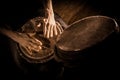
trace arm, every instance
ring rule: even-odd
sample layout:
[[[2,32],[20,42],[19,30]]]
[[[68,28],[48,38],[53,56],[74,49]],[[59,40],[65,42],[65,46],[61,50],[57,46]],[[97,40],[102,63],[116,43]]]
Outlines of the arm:
[[[45,15],[44,24],[45,22],[44,27],[44,36],[48,38],[51,38],[58,35],[62,33],[63,29],[61,25],[57,22],[55,21],[53,9],[52,4],[52,0],[45,0],[44,6],[45,10]]]

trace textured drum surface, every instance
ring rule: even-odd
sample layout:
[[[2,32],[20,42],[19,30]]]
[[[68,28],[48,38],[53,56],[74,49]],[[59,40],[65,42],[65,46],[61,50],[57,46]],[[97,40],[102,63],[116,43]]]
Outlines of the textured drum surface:
[[[44,24],[43,19],[45,18],[41,17],[36,17],[32,19],[25,23],[18,31],[23,33],[27,33],[29,35],[24,35],[23,37],[27,39],[29,43],[30,40],[30,42],[32,41],[32,43],[35,44],[36,48],[35,46],[36,50],[32,50],[32,48],[30,51],[29,44],[25,46],[29,46],[27,47],[21,46],[21,44],[18,45],[19,52],[21,56],[29,62],[32,63],[43,63],[48,61],[52,59],[53,59],[54,50],[55,40],[57,38],[53,37],[55,38],[49,38],[49,39],[45,37],[44,38],[43,32],[44,34],[43,30]],[[63,22],[61,18],[57,16],[57,17],[55,16],[57,20],[56,21],[60,23],[61,26],[62,24],[62,28],[64,26]],[[32,40],[30,39],[33,39],[34,37],[34,40]],[[39,43],[42,45],[38,45]],[[35,47],[33,45],[31,46]],[[36,39],[37,41],[35,41]],[[38,41],[38,44],[37,43]]]
[[[58,38],[57,47],[58,47],[62,50],[67,51],[79,51],[91,46],[103,40],[115,30],[116,24],[111,18],[100,16],[91,16],[93,17],[88,17],[81,20],[77,21],[70,26],[69,28],[64,31],[62,35]]]
[[[46,38],[46,41],[42,41],[45,40],[45,38],[44,38],[40,36],[37,37],[39,37],[38,40],[41,40],[44,45],[43,45],[41,50],[39,52],[32,50],[31,51],[27,48],[23,47],[20,45],[18,45],[18,46],[20,50],[20,55],[24,58],[29,62],[36,63],[42,63],[46,62],[51,59],[53,58],[53,54],[54,52],[50,45],[50,41],[48,40]]]
[[[89,16],[91,17],[84,18],[78,21],[77,21],[71,25],[58,37],[56,45],[57,49],[56,48],[57,52],[57,54],[56,52],[57,57],[61,60],[66,64],[71,64],[71,62],[73,66],[73,64],[77,65],[79,65],[74,63],[81,63],[85,61],[89,59],[89,57],[94,56],[96,56],[92,54],[94,53],[86,52],[86,49],[90,48],[100,43],[112,34],[118,26],[116,22],[112,19],[108,17],[104,16]],[[95,51],[94,49],[93,51]]]
[[[42,63],[47,61],[53,58],[53,52],[54,54],[52,43],[49,41],[51,40],[49,40],[43,36],[43,18],[41,17],[37,17],[35,18],[34,18],[30,20],[22,26],[20,32],[26,33],[30,33],[31,34],[31,38],[34,38],[38,40],[42,43],[41,50],[36,51],[34,50],[29,50],[28,47],[24,47],[20,45],[18,46],[21,52],[20,51],[20,55],[28,61],[34,63]],[[39,50],[39,47],[38,48]]]

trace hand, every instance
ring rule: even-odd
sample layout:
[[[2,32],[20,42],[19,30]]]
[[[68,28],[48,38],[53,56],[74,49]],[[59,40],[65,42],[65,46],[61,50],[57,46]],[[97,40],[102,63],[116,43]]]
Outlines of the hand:
[[[60,22],[56,22],[54,18],[54,14],[52,4],[52,0],[46,0],[46,3],[44,4],[45,10],[45,15],[46,19],[43,20],[44,22],[43,21],[44,25],[44,29],[43,27],[44,33],[44,37],[49,38],[51,38],[60,34],[63,32],[63,28],[62,27],[59,23]]]
[[[26,48],[27,52],[28,50],[28,53],[32,54],[32,51],[40,52],[42,49],[42,45],[43,45],[41,41],[34,37],[35,34],[33,32],[32,34],[28,33],[24,33],[16,32],[11,30],[3,29],[5,28],[1,29],[0,28],[0,32],[13,40],[18,43],[23,47]]]
[[[44,30],[44,37],[49,38],[51,38],[60,34],[63,32],[63,27],[58,23],[60,22],[56,22],[54,18],[54,16],[50,15],[47,19],[43,19],[44,25],[43,32]]]
[[[34,50],[36,52],[41,52],[42,50],[42,42],[36,38],[32,36],[31,37],[28,33],[28,37],[30,37],[24,40],[26,40],[24,44],[23,45],[24,49],[25,47],[26,49],[31,56]]]

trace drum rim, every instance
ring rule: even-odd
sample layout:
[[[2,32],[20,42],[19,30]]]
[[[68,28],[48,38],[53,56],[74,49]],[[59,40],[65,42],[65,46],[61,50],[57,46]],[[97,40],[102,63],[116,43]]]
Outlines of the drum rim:
[[[109,19],[112,20],[114,22],[115,26],[113,26],[115,28],[113,29],[114,30],[109,33],[109,35],[104,38],[108,37],[111,33],[116,31],[116,32],[119,32],[120,29],[119,26],[116,20],[112,18],[107,16],[102,16],[102,15],[95,15],[95,16],[90,16],[80,19],[80,20],[76,21],[70,25],[69,26],[67,29],[65,29],[65,31],[61,35],[64,34],[65,31],[67,31],[67,29],[69,29],[69,27],[73,26],[74,24],[77,24],[78,22],[86,20],[86,19],[90,19],[90,18],[104,18],[104,19]],[[59,44],[60,36],[57,39],[56,47],[60,48],[61,50],[63,50],[61,46],[58,45]],[[73,51],[73,50],[71,50],[69,49],[70,50],[64,49],[64,51]],[[74,51],[80,51],[81,49],[76,49]],[[89,48],[89,47],[86,47]],[[83,50],[83,49],[82,50]]]

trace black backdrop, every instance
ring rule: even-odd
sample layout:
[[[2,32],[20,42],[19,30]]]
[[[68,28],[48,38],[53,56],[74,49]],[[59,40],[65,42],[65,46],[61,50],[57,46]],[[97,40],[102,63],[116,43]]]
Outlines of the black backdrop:
[[[18,0],[14,1],[8,0],[10,1],[5,0],[1,0],[0,3],[0,27],[4,27],[6,24],[11,26],[13,30],[15,30],[22,26],[25,22],[31,18],[35,17],[36,16],[40,15],[39,10],[44,8],[43,7],[42,0],[30,0],[26,1]],[[20,76],[23,76],[18,74],[22,74],[21,73],[14,62],[12,57],[11,52],[9,47],[8,38],[1,34],[0,35],[0,68],[0,74],[3,74],[0,76],[1,78],[1,80],[4,79],[8,79],[6,78],[12,79],[16,79],[20,78],[24,80],[24,78]],[[88,4],[89,5],[95,9],[96,11],[100,11],[102,15],[106,15],[116,19],[118,22],[119,25],[120,21],[120,14],[119,10],[120,6],[119,2],[116,0],[85,0]],[[112,52],[114,57],[110,57],[113,59],[111,60],[112,64],[108,66],[107,65],[108,72],[106,70],[105,77],[108,73],[108,75],[106,78],[112,77],[113,75],[113,78],[116,78],[118,74],[117,75],[118,70],[118,66],[119,62],[118,59],[119,61],[118,55],[120,51],[119,50],[120,45],[119,40],[120,40],[118,37],[114,45],[114,41],[113,43],[113,48]],[[53,0],[53,3],[56,4],[60,2],[64,3],[64,0]],[[74,0],[77,2],[82,1],[80,0]],[[68,1],[68,2],[73,0],[65,0]],[[14,77],[19,76],[16,78]],[[104,74],[104,69],[103,72]],[[115,53],[114,51],[115,49]]]

